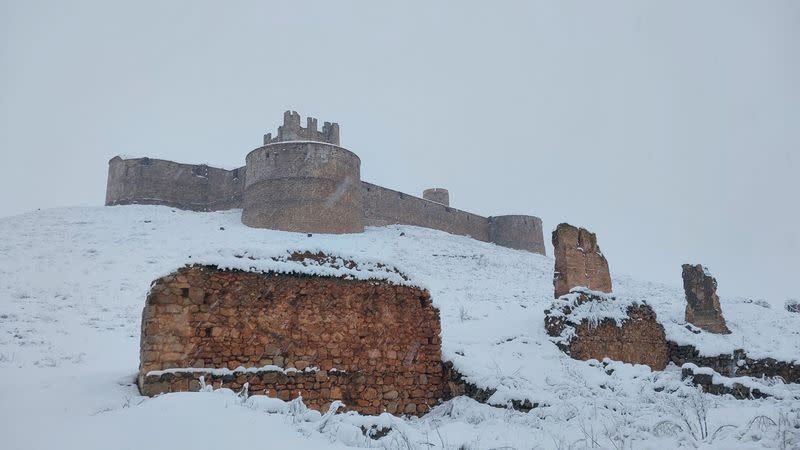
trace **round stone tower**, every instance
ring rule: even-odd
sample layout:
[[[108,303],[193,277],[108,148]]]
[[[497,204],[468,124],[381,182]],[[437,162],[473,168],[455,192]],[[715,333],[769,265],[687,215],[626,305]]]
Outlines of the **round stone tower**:
[[[489,241],[499,245],[516,249],[525,250],[544,255],[546,254],[543,235],[542,222],[540,218],[534,216],[520,215],[489,216]]]
[[[442,188],[430,188],[423,191],[423,197],[424,199],[448,206],[449,206],[449,190]]]
[[[339,146],[339,129],[337,124],[325,123],[322,132],[317,131],[317,119],[307,118],[307,128],[301,128],[299,114],[288,110],[284,115],[284,124],[279,127],[275,139],[270,134],[264,135],[264,145],[250,152],[246,158],[246,179],[244,191],[242,222],[251,227],[310,233],[354,233],[363,231],[363,206],[360,175],[360,160],[357,155]]]

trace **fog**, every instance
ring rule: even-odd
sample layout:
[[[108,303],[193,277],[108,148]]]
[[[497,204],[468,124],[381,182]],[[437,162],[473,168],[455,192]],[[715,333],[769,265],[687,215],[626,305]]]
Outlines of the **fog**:
[[[258,146],[264,133],[275,132],[286,109],[340,124],[342,145],[361,156],[363,180],[417,195],[426,187],[448,187],[453,207],[484,215],[529,214],[543,218],[546,236],[561,221],[594,230],[614,273],[679,285],[682,262],[704,263],[718,279],[720,296],[747,296],[779,303],[798,294],[800,113],[800,3],[792,1],[465,2],[283,2],[50,2],[1,0],[2,51],[0,58],[0,146],[4,170],[0,182],[0,217],[44,207],[103,205],[108,159],[120,153],[215,165],[242,166],[246,152]]]

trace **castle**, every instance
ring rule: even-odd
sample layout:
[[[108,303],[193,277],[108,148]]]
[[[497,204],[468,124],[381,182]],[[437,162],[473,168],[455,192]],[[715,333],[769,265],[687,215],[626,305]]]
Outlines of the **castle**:
[[[164,205],[193,211],[212,211],[242,208],[242,223],[251,227],[310,233],[362,233],[365,226],[383,226],[393,224],[411,225],[440,230],[511,248],[545,254],[542,223],[538,216],[512,215],[485,217],[450,207],[448,190],[440,188],[426,189],[421,198],[362,181],[360,174],[360,158],[355,154],[339,145],[339,124],[326,122],[319,132],[317,120],[308,116],[305,129],[297,112],[287,110],[274,138],[271,133],[264,135],[263,145],[247,153],[245,166],[232,170],[147,158],[124,159],[118,156],[110,159],[105,205],[142,204]]]

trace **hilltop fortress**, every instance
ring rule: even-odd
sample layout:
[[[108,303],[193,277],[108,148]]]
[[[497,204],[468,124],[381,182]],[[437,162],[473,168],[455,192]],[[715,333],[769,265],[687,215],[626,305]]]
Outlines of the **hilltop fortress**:
[[[362,181],[360,174],[360,158],[355,154],[339,145],[339,124],[325,122],[320,132],[316,119],[309,117],[305,129],[297,112],[287,110],[274,138],[271,133],[264,135],[263,145],[247,153],[245,166],[232,170],[147,158],[124,159],[118,156],[110,159],[105,205],[141,204],[164,205],[193,211],[212,211],[242,208],[242,223],[251,227],[310,233],[362,233],[365,226],[383,226],[393,224],[404,224],[436,229],[507,247],[545,254],[542,223],[538,217],[523,215],[484,217],[450,207],[448,190],[440,188],[426,189],[421,198]]]

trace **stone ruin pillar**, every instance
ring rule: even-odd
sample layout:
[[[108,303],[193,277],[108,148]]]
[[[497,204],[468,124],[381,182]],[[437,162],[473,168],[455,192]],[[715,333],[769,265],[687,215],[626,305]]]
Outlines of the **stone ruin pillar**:
[[[717,282],[702,265],[682,264],[682,275],[686,299],[685,320],[690,323],[706,331],[721,334],[729,334],[731,330],[727,328],[725,320],[722,314],[719,298],[716,293]]]
[[[612,285],[607,261],[597,244],[596,235],[583,228],[579,228],[563,222],[552,232],[552,240],[555,256],[555,267],[553,283],[556,298],[568,293],[574,287],[583,286],[592,290],[610,293],[612,289]]]

